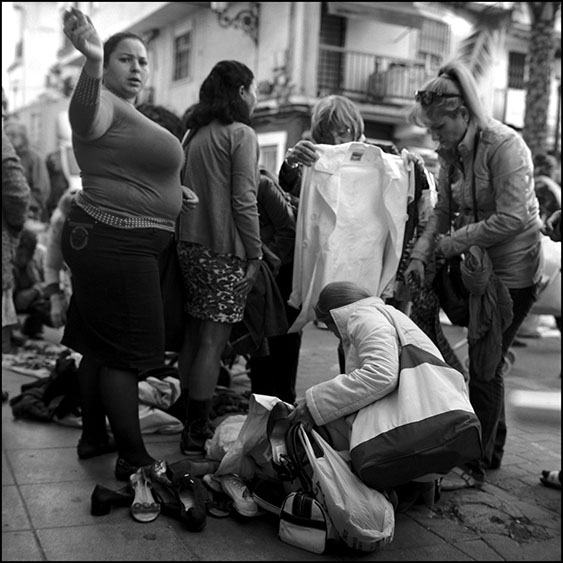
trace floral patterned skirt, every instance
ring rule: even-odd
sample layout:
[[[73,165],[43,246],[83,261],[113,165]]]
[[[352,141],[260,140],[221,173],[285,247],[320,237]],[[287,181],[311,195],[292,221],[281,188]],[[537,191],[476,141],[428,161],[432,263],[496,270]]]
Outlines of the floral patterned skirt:
[[[176,244],[186,292],[185,312],[199,319],[233,324],[242,320],[246,303],[246,296],[234,292],[234,284],[245,276],[246,261],[234,255],[217,253],[200,244],[180,241]]]

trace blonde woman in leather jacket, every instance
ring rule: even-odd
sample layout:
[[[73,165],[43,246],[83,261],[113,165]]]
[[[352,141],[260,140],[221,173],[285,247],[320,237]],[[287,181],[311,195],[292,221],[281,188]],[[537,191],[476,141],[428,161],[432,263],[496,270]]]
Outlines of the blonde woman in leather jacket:
[[[405,276],[416,276],[422,281],[426,265],[434,253],[447,258],[463,254],[475,245],[486,251],[492,263],[493,272],[509,291],[512,302],[513,320],[502,332],[502,358],[494,373],[476,373],[470,369],[470,399],[482,425],[484,457],[456,470],[442,481],[442,490],[478,487],[484,482],[486,469],[500,468],[506,436],[504,409],[504,384],[502,372],[504,357],[537,296],[537,286],[541,276],[541,223],[534,187],[532,157],[529,149],[520,135],[508,126],[487,117],[480,102],[475,81],[467,68],[455,60],[442,67],[437,78],[430,80],[415,96],[416,106],[410,116],[412,121],[427,128],[433,139],[439,143],[437,151],[440,158],[441,169],[438,181],[438,201],[424,231],[413,251]]]

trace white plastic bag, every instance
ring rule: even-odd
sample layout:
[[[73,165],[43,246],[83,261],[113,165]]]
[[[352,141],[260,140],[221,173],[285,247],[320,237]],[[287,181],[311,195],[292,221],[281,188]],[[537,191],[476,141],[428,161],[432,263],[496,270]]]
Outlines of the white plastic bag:
[[[221,461],[227,452],[232,446],[236,440],[248,415],[239,414],[227,416],[217,427],[212,438],[205,441],[206,457],[213,460]]]
[[[263,395],[251,394],[249,402],[249,411],[236,438],[223,457],[217,471],[213,474],[217,476],[234,473],[246,482],[252,480],[257,473],[261,476],[277,479],[277,475],[271,464],[271,446],[267,438],[267,423],[272,407],[281,400],[276,397]]]
[[[305,431],[302,426],[299,432],[313,470],[313,486],[316,497],[325,507],[340,538],[351,548],[365,552],[374,551],[379,545],[391,542],[394,536],[395,520],[393,507],[383,494],[365,485],[352,471],[348,463],[316,432],[312,430],[312,435],[323,451],[323,456],[317,458]]]

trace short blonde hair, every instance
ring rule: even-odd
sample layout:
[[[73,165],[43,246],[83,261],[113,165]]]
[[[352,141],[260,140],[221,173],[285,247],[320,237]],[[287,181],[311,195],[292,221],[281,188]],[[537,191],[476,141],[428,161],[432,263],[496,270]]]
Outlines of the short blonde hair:
[[[345,96],[337,95],[329,95],[319,100],[315,105],[312,112],[311,125],[311,135],[315,143],[334,144],[333,133],[336,130],[349,130],[355,141],[359,140],[362,136],[364,132],[364,121],[359,110],[353,102]]]
[[[330,311],[356,302],[372,296],[371,292],[352,282],[342,281],[340,282],[332,282],[328,284],[321,290],[317,303],[314,308],[314,310],[317,320],[326,324],[334,322]]]

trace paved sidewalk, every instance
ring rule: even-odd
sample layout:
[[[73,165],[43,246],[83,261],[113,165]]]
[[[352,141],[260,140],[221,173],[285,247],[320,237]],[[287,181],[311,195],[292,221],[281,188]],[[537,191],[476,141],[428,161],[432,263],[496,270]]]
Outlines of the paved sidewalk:
[[[116,508],[108,516],[94,517],[90,516],[90,495],[96,482],[115,489],[123,485],[113,479],[114,454],[80,462],[75,454],[79,430],[54,423],[46,424],[13,419],[9,403],[2,405],[2,561],[9,561],[274,561],[521,561],[561,561],[561,492],[541,486],[539,479],[542,469],[559,469],[561,465],[560,371],[561,367],[561,339],[558,331],[547,330],[543,338],[526,340],[527,347],[515,348],[516,361],[506,379],[507,393],[508,443],[502,468],[489,474],[487,482],[481,491],[444,492],[435,507],[416,506],[396,518],[395,536],[392,543],[371,554],[360,554],[344,550],[318,555],[286,545],[277,537],[277,518],[267,513],[250,520],[208,518],[206,528],[200,533],[190,533],[178,522],[161,514],[154,522],[142,524],[133,520],[127,508]],[[337,373],[338,368],[335,336],[308,324],[304,334],[298,382],[298,391]],[[147,435],[146,440],[153,455],[171,462],[183,459],[178,448],[179,436]],[[30,378],[2,368],[2,385],[13,398]],[[462,342],[463,330],[446,326],[445,330],[452,343]],[[233,380],[233,387],[248,387],[246,375]],[[558,397],[555,409],[545,398]],[[460,346],[457,351],[463,359],[464,347]]]

